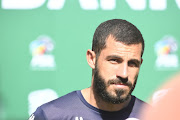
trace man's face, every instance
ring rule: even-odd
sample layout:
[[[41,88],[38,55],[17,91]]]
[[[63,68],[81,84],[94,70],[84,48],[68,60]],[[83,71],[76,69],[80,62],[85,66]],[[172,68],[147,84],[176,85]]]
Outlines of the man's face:
[[[106,44],[106,48],[103,49],[100,54],[97,60],[96,59],[96,63],[94,71],[94,75],[93,88],[96,94],[103,100],[110,103],[117,104],[122,103],[128,99],[132,92],[135,86],[137,79],[140,67],[142,61],[141,57],[142,45],[140,44],[126,45],[118,41],[115,41],[113,37],[111,36],[107,39]]]

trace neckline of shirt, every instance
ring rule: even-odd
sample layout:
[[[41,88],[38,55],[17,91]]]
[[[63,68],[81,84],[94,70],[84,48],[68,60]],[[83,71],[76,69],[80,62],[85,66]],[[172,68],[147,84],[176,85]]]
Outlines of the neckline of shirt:
[[[128,105],[128,106],[118,111],[112,111],[114,112],[102,110],[95,107],[88,103],[83,96],[80,90],[75,92],[77,93],[77,94],[79,98],[83,103],[85,105],[92,110],[101,114],[110,115],[117,115],[124,114],[126,111],[126,113],[130,113],[131,112],[135,102],[135,96],[132,95],[131,100]]]

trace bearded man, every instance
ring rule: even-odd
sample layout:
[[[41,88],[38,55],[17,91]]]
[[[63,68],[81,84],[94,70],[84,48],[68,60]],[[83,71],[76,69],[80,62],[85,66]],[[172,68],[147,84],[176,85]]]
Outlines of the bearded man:
[[[88,64],[92,69],[92,83],[90,87],[82,90],[72,92],[68,94],[41,106],[34,112],[30,118],[32,120],[95,120],[129,120],[131,119],[136,120],[140,119],[139,116],[141,107],[147,104],[131,94],[135,87],[142,62],[142,57],[144,50],[144,40],[140,31],[134,25],[129,22],[125,20],[119,19],[113,19],[104,22],[99,25],[95,31],[93,39],[92,50],[88,49],[86,55]]]

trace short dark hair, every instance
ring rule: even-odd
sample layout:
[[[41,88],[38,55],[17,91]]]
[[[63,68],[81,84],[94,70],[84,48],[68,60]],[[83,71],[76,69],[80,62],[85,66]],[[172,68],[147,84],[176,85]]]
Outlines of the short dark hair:
[[[93,37],[92,49],[96,54],[97,58],[100,54],[101,50],[105,48],[106,46],[106,41],[110,35],[116,39],[114,40],[119,41],[127,45],[136,44],[142,43],[142,49],[141,56],[143,55],[144,49],[144,40],[141,33],[136,26],[135,26],[131,23],[125,20],[121,19],[113,19],[104,22],[99,25],[96,30]]]

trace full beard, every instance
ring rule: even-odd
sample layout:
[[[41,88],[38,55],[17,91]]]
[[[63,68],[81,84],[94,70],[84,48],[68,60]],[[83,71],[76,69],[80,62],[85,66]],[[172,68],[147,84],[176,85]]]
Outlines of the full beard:
[[[104,101],[108,103],[117,104],[123,103],[129,99],[133,90],[134,90],[137,80],[138,75],[136,76],[134,84],[131,83],[128,79],[128,77],[126,81],[122,80],[122,78],[112,79],[107,82],[107,84],[106,84],[104,79],[103,79],[99,73],[99,71],[97,67],[97,64],[94,70],[94,75],[93,90],[96,96],[100,98]],[[111,85],[111,84],[115,84],[118,83],[122,83],[130,88],[128,90],[126,89],[114,89],[115,95],[112,95],[109,90],[109,92],[107,91],[107,87]]]

